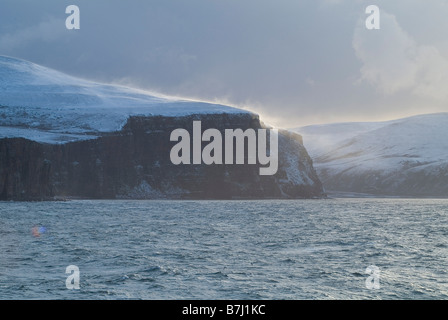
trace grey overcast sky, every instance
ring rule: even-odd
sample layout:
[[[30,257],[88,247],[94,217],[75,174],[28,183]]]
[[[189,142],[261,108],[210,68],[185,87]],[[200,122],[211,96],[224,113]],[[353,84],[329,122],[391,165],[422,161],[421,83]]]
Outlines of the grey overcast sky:
[[[0,0],[0,54],[22,58],[79,77],[103,82],[123,84],[169,95],[229,104],[259,113],[266,122],[283,127],[290,127],[327,122],[383,120],[417,114],[448,111],[448,0],[170,0]],[[65,8],[72,4],[78,5],[81,13],[81,30],[67,30],[65,26]],[[366,6],[376,4],[381,9],[381,30],[369,30],[365,29]]]

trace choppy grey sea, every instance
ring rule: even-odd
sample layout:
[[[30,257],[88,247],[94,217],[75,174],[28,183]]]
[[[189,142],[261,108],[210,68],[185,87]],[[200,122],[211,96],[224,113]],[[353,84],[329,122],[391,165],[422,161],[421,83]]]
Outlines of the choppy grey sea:
[[[324,200],[254,201],[97,201],[41,202],[0,202],[0,299],[295,299],[448,299],[448,200],[386,199],[328,199]],[[76,266],[79,270],[79,289],[68,289],[67,278],[73,275],[66,273],[67,266]],[[377,266],[378,273],[365,273],[368,266]]]

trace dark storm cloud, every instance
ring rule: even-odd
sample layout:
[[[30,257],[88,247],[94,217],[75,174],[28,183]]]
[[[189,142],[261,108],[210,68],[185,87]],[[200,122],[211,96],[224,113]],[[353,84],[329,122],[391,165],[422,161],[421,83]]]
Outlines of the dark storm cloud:
[[[206,100],[224,102],[248,108],[259,113],[270,121],[285,126],[331,121],[364,120],[439,110],[445,98],[432,84],[429,89],[420,83],[415,74],[428,70],[426,78],[436,77],[437,65],[444,64],[447,45],[433,28],[430,38],[432,42],[423,47],[419,42],[424,34],[410,23],[412,6],[421,10],[423,1],[409,1],[406,7],[399,6],[403,2],[377,1],[389,14],[381,31],[387,35],[389,42],[403,45],[392,48],[392,55],[385,54],[385,48],[375,47],[382,42],[360,28],[360,24],[366,16],[364,10],[369,3],[364,1],[310,0],[303,1],[291,0],[157,0],[21,1],[2,0],[0,7],[0,53],[22,58],[81,77],[100,81],[121,83],[167,94]],[[77,4],[81,10],[81,30],[65,30],[65,7],[71,4]],[[395,59],[406,59],[404,68],[411,66],[416,73],[408,74],[397,69],[392,77],[383,63],[394,64]],[[439,11],[443,0],[431,2],[432,9],[426,9],[427,13]],[[409,48],[422,52],[419,57],[403,57]],[[420,104],[426,104],[428,109],[419,112]],[[427,59],[436,60],[436,64],[426,64]]]

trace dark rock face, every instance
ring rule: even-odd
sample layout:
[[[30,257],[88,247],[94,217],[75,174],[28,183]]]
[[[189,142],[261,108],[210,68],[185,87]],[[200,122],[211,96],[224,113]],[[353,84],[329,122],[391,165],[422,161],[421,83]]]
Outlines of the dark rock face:
[[[321,197],[323,193],[322,185],[317,176],[299,135],[285,131],[279,132],[279,167],[277,173],[271,176],[259,176],[259,165],[172,165],[170,158],[170,150],[177,142],[170,142],[170,135],[173,129],[183,128],[191,132],[193,120],[202,120],[202,129],[215,128],[222,132],[226,129],[249,128],[258,129],[263,127],[256,115],[243,113],[241,114],[206,114],[181,117],[131,117],[121,131],[102,135],[99,139],[62,144],[43,144],[21,138],[0,139],[0,200],[49,200],[61,198],[114,199],[118,198],[141,199],[251,199],[274,198],[302,198]]]

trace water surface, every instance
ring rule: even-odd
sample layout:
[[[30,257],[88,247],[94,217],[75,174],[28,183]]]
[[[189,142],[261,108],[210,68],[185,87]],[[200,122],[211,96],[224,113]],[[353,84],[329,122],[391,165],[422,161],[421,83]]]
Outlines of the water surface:
[[[325,200],[255,201],[79,201],[57,202],[0,202],[0,299],[448,299],[448,200],[374,199],[330,199]],[[80,290],[67,290],[65,268],[70,265],[77,265],[80,271]],[[379,289],[366,289],[366,270],[371,264],[380,268]]]

